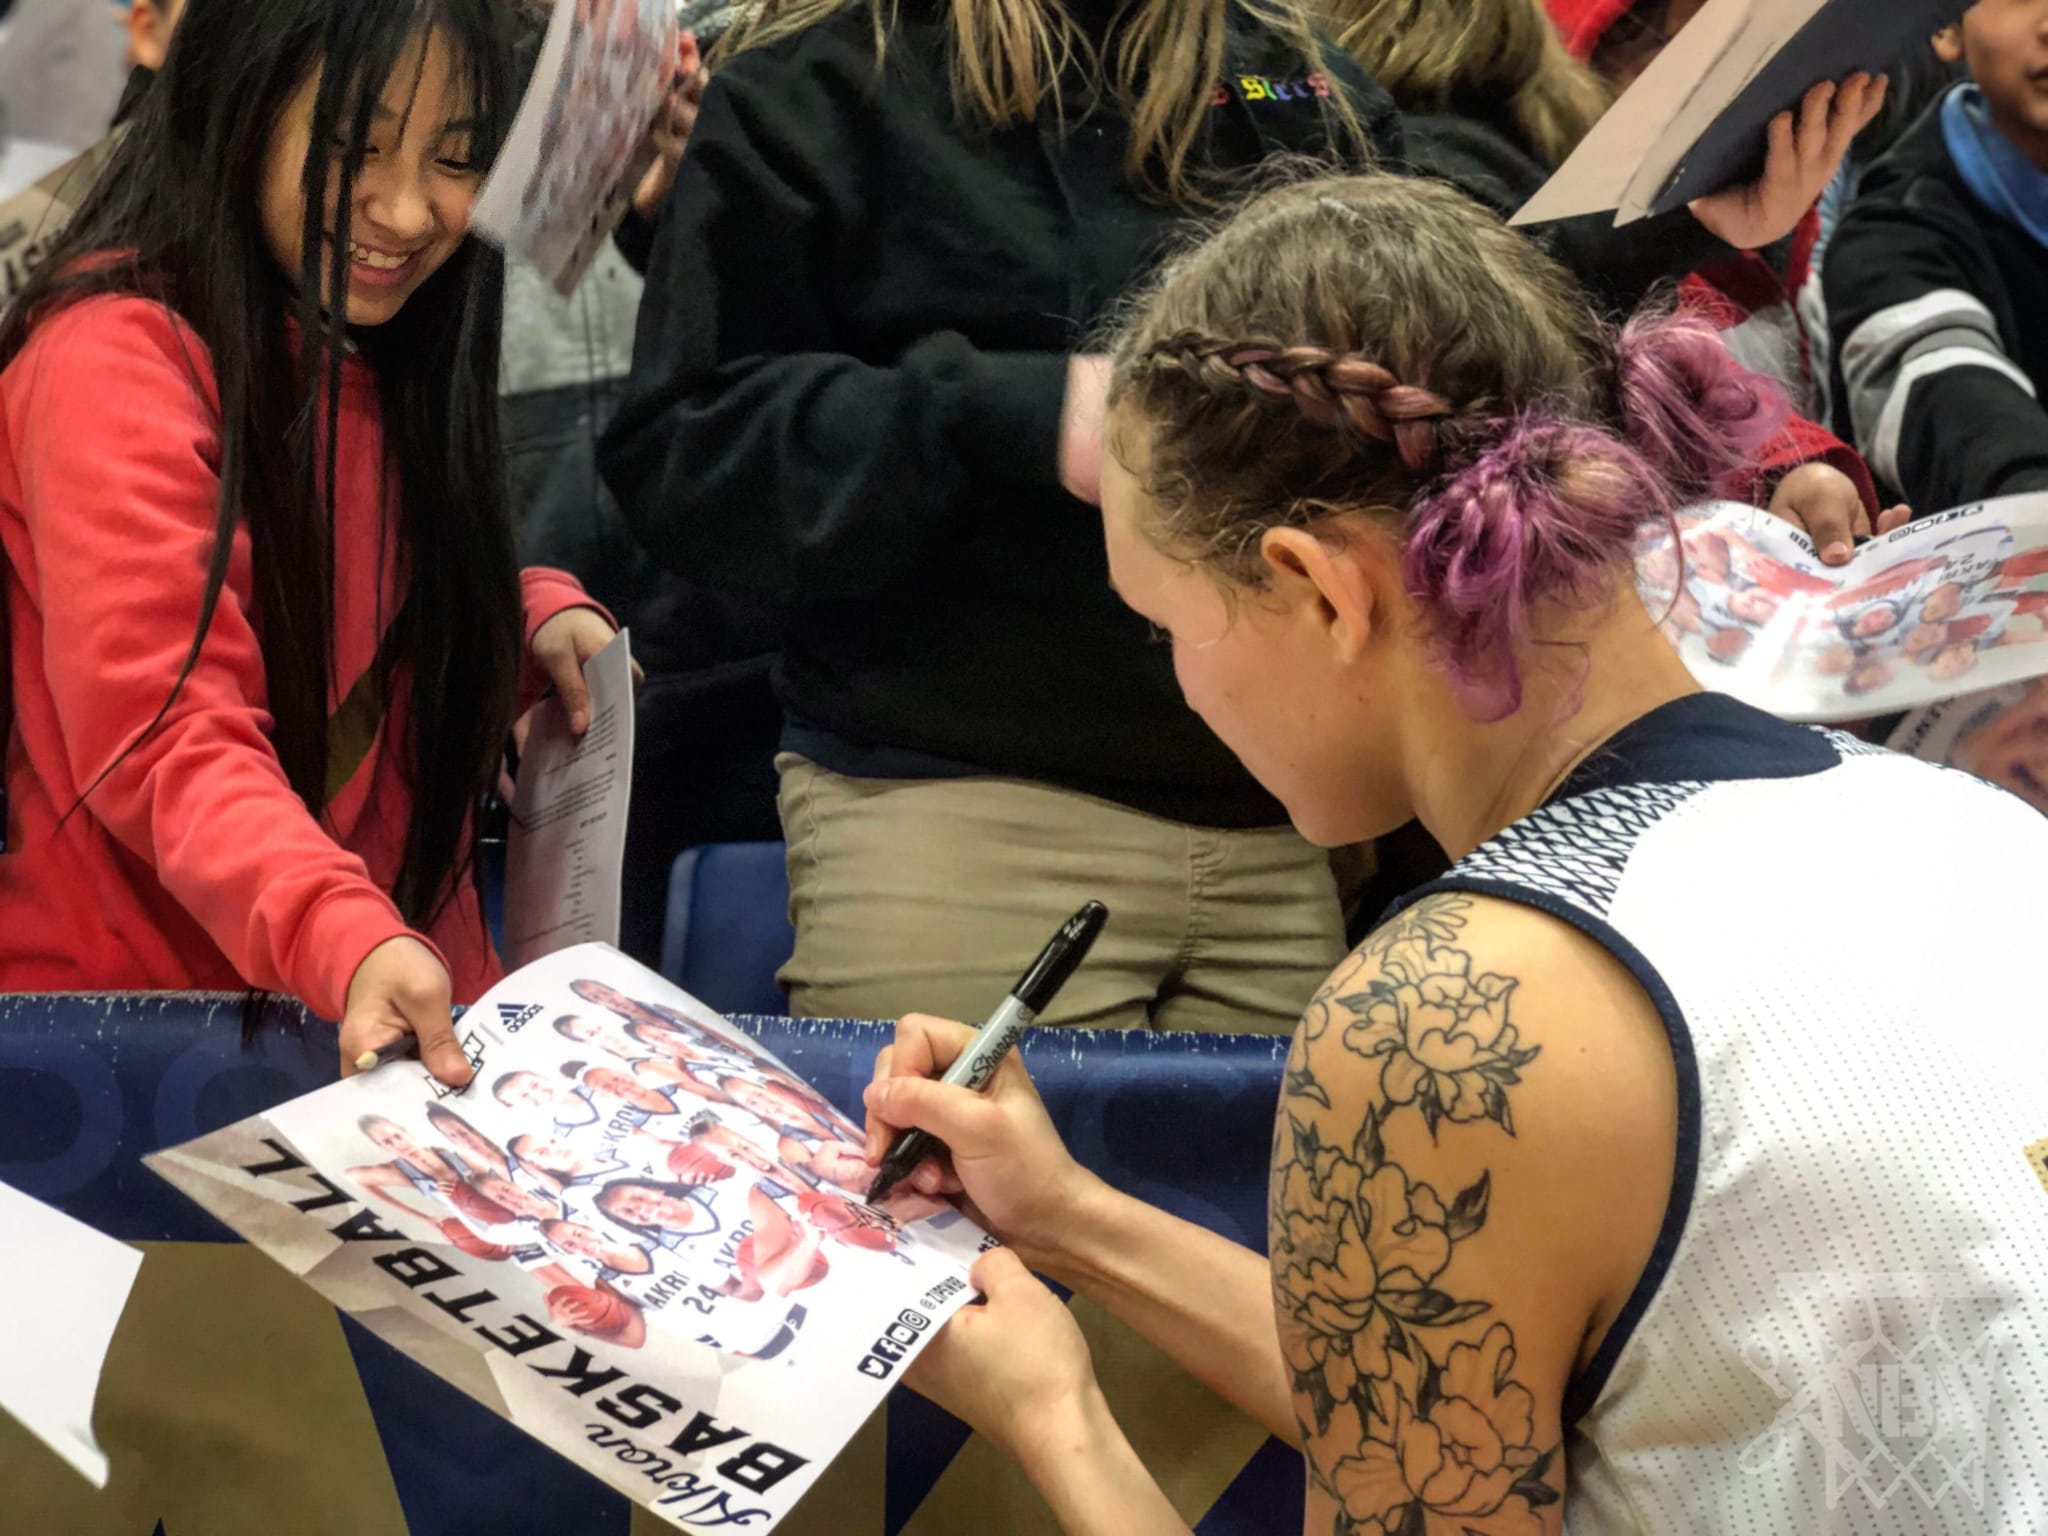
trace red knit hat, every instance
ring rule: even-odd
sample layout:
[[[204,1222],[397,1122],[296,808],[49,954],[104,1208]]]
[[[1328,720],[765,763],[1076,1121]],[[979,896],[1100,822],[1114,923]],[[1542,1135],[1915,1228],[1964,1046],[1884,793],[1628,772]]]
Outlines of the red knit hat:
[[[1546,0],[1548,10],[1571,52],[1581,60],[1589,58],[1605,34],[1634,7],[1635,0]]]

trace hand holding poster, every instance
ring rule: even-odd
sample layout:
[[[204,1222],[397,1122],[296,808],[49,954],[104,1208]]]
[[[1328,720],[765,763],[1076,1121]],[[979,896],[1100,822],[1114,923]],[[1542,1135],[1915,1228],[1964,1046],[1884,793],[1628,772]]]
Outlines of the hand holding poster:
[[[478,1077],[460,1093],[435,1083],[416,1061],[394,1062],[147,1160],[152,1168],[382,1338],[682,1530],[772,1529],[859,1428],[919,1349],[972,1294],[966,1275],[988,1239],[953,1207],[910,1192],[869,1207],[861,1131],[778,1062],[694,1000],[605,946],[566,949],[510,977],[466,1013],[457,1029]]]
[[[598,250],[625,215],[634,188],[651,164],[646,142],[674,78],[678,51],[677,13],[673,0],[556,0],[538,65],[508,137],[474,206],[473,223],[477,230],[537,266],[563,295],[574,291]]]

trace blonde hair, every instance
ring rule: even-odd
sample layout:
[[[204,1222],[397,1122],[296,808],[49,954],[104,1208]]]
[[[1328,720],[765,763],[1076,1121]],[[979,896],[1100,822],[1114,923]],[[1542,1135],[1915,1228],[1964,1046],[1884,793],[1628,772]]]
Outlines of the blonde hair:
[[[1404,110],[1419,114],[1469,113],[1475,104],[1502,101],[1537,159],[1554,168],[1565,160],[1613,102],[1610,89],[1592,70],[1571,55],[1540,0],[1314,0],[1337,39],[1387,90]]]
[[[952,87],[955,111],[992,129],[1030,123],[1047,110],[1064,119],[1060,77],[1077,62],[1102,85],[1132,129],[1126,167],[1135,181],[1154,186],[1175,203],[1206,203],[1189,165],[1224,75],[1228,18],[1234,9],[1248,13],[1294,47],[1307,74],[1323,67],[1313,19],[1299,0],[1128,0],[1118,13],[1113,48],[1104,60],[1059,0],[948,0]],[[794,36],[833,16],[865,4],[870,14],[878,65],[884,58],[896,18],[897,0],[770,0],[721,38],[712,63]],[[1372,160],[1371,139],[1355,107],[1340,88],[1321,99],[1333,119],[1332,145],[1362,165]]]

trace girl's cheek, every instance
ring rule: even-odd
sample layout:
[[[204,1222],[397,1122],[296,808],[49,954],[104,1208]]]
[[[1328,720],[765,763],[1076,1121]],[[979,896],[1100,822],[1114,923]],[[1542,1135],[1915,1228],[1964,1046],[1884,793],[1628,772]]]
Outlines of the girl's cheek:
[[[470,231],[477,191],[472,187],[466,187],[459,191],[450,193],[442,205],[441,221],[450,234],[458,237],[467,235]]]

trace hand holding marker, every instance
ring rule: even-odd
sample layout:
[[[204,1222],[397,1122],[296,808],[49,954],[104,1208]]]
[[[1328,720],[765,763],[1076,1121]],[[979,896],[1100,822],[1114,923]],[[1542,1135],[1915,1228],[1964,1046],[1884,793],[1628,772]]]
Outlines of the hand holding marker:
[[[985,1087],[1023,1029],[1035,1021],[1082,962],[1109,917],[1108,909],[1100,902],[1090,901],[1065,923],[944,1075],[942,1082],[976,1091]],[[921,1129],[904,1130],[887,1149],[867,1197],[869,1205],[877,1202],[930,1155],[942,1148],[937,1139]]]

